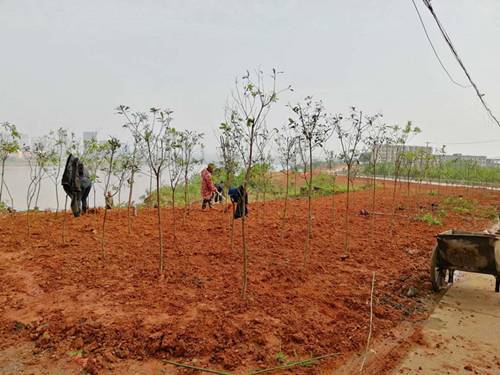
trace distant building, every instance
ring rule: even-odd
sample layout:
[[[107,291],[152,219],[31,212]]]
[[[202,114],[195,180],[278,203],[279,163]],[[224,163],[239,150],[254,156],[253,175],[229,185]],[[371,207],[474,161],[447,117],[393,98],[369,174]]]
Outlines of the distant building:
[[[487,166],[500,166],[500,158],[488,158],[486,161]]]
[[[432,151],[432,147],[424,146],[400,145],[385,144],[380,146],[379,155],[378,153],[379,161],[383,163],[387,162],[391,163],[395,161],[399,153],[406,152],[416,152],[423,153],[431,155],[433,150]]]

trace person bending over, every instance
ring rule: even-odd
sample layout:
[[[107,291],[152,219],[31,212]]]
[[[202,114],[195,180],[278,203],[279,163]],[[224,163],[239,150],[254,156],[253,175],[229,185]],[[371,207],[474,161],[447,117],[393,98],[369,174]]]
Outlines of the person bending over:
[[[214,168],[214,164],[209,163],[207,167],[201,171],[201,187],[202,205],[202,209],[205,209],[208,203],[209,208],[212,208],[211,202],[214,194],[217,190],[215,186],[212,181],[212,175]]]

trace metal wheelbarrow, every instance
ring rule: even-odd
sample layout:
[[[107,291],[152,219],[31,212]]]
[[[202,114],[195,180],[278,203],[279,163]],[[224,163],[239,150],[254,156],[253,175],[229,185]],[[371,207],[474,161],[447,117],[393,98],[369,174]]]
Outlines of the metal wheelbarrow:
[[[500,235],[481,233],[468,232],[455,230],[449,230],[436,235],[437,243],[432,253],[430,274],[433,290],[439,291],[449,283],[453,283],[454,270],[479,273],[493,275],[496,279],[495,288],[495,292],[499,292],[500,288]]]

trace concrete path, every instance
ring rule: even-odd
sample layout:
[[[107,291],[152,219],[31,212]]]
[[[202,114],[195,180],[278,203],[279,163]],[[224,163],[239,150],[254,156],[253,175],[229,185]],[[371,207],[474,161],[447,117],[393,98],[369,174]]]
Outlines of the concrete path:
[[[487,275],[464,273],[446,293],[422,329],[423,340],[407,354],[398,367],[394,370],[393,374],[500,374],[500,293],[494,293],[494,277]]]

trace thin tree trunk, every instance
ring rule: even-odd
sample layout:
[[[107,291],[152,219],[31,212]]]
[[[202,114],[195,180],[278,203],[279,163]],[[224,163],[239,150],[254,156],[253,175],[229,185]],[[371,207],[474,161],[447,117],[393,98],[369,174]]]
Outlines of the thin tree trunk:
[[[243,262],[242,285],[242,299],[246,299],[247,286],[248,278],[247,272],[248,262],[248,252],[246,240],[246,227],[245,208],[243,208],[242,224],[242,232],[243,254]],[[245,197],[243,197],[243,203],[243,207],[245,206]]]
[[[332,176],[332,216],[332,225],[335,226],[335,214],[336,214],[335,210],[335,206],[336,182],[336,177],[334,173]]]
[[[349,164],[347,167],[347,188],[346,203],[345,224],[345,242],[344,247],[345,257],[349,257],[349,219],[350,197],[350,179],[351,167]]]
[[[297,194],[297,171],[294,171],[294,195],[296,198]]]
[[[188,184],[189,182],[187,173],[185,173],[184,180],[184,205],[185,203],[184,210],[184,220],[187,214],[189,208],[188,195],[188,188],[189,188]]]
[[[173,249],[175,252],[176,248],[176,226],[175,207],[175,190],[174,188],[170,188],[172,189],[171,199],[172,205],[172,211],[173,229]]]
[[[254,137],[255,127],[255,121],[251,127],[250,133],[249,156],[247,169],[245,174],[244,187],[244,193],[242,198],[243,202],[242,214],[242,234],[243,256],[242,286],[242,298],[246,299],[247,286],[248,282],[248,248],[246,238],[246,198],[249,178],[250,178],[252,164],[253,148]]]
[[[9,189],[4,179],[3,186],[4,184],[5,188],[11,202],[11,207],[14,208],[14,202],[12,194],[11,194]]]
[[[4,177],[5,169],[6,157],[2,158],[2,169],[1,174],[0,191],[0,204],[2,201],[3,188],[4,182]]]
[[[63,216],[62,234],[62,243],[65,244],[65,237],[66,219],[66,215],[67,205],[68,197],[66,194],[65,201]]]
[[[164,258],[163,239],[161,219],[160,193],[160,176],[158,173],[156,176],[156,188],[157,186],[156,193],[157,214],[158,222],[159,237],[160,255],[160,274],[163,275],[164,269]]]
[[[40,177],[38,183],[35,202],[35,208],[38,209],[39,209],[38,203],[39,199],[40,192],[41,188],[41,183],[42,177]]]
[[[27,194],[27,208],[26,212],[27,226],[27,235],[29,239],[30,233],[30,218],[29,214],[32,197],[34,193],[31,193],[32,185],[33,187],[34,180],[32,180],[29,185],[28,187]],[[36,188],[36,184],[34,189],[35,190]]]
[[[133,192],[134,176],[135,173],[133,169],[131,172],[131,173],[129,185],[129,191],[127,207],[127,212],[128,230],[128,234],[131,234],[131,214],[130,212],[131,208],[132,196]]]
[[[287,209],[289,190],[289,170],[288,165],[287,163],[286,170],[286,181],[285,198],[284,205],[283,220],[285,220],[287,216]]]
[[[59,210],[59,200],[58,187],[57,180],[59,179],[56,179],[55,189],[56,197],[56,212],[56,216]]]
[[[233,202],[231,202],[231,209],[232,207],[230,219],[231,223],[230,222],[231,228],[231,232],[230,243],[231,253],[234,249],[234,240],[235,222],[234,216],[235,210],[235,206]]]
[[[372,191],[372,197],[371,228],[371,242],[373,248],[374,246],[374,237],[375,217],[375,213],[376,193],[376,161],[375,158],[373,162],[374,166],[373,168]]]
[[[310,258],[310,252],[312,233],[312,180],[313,176],[312,171],[312,145],[310,140],[309,143],[309,168],[308,191],[308,213],[307,234],[305,248],[303,263],[304,270],[307,266]]]

